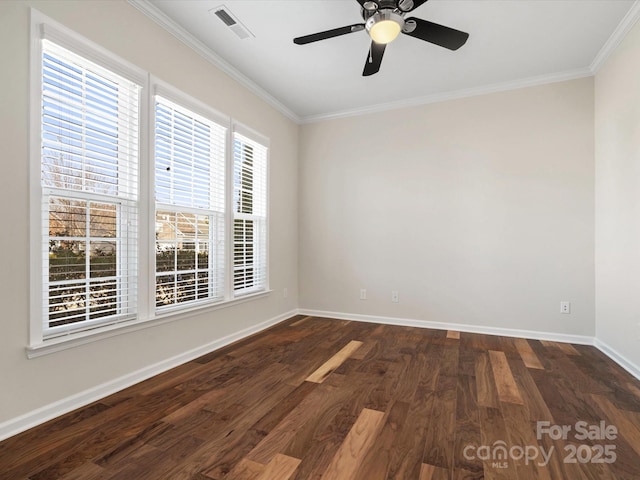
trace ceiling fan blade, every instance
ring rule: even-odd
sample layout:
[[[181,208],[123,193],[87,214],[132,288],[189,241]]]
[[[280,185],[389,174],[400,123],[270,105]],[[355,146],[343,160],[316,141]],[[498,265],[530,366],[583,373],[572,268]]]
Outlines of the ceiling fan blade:
[[[470,34],[448,27],[417,18],[412,17],[406,20],[406,25],[412,21],[416,23],[416,28],[411,31],[407,30],[402,32],[407,35],[432,43],[451,50],[456,50],[465,44]]]
[[[372,41],[363,72],[363,76],[369,76],[374,74],[379,71],[386,46],[386,44],[378,44]]]
[[[341,27],[296,38],[293,40],[295,44],[301,45],[310,43],[335,37],[347,34],[364,30],[365,25],[361,23],[357,24]]]

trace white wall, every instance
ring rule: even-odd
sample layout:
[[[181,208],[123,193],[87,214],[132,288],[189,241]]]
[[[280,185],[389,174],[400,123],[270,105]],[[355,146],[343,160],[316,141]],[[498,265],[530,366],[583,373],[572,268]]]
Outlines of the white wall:
[[[300,145],[300,304],[306,309],[512,329],[594,336],[594,213],[593,78],[584,79],[302,126]],[[572,301],[572,314],[560,315],[559,301]],[[391,303],[391,290],[399,290],[400,303]],[[368,300],[359,300],[359,288],[367,288]]]
[[[597,338],[635,366],[636,371],[640,372],[640,22],[626,37],[596,76],[595,83],[596,209],[596,311]]]
[[[0,237],[0,250],[3,254],[0,292],[2,305],[0,343],[0,425],[18,416],[164,360],[295,309],[297,305],[297,158],[298,126],[250,93],[124,1],[5,1],[0,1],[0,58],[2,62],[0,97],[0,138],[1,150],[0,202],[3,206],[3,233]],[[28,109],[29,9],[31,5],[55,20],[191,95],[269,137],[271,141],[271,205],[270,232],[271,286],[275,291],[265,298],[116,337],[30,360],[24,355],[28,339],[29,294],[28,287]],[[290,295],[285,300],[281,292],[287,286]]]

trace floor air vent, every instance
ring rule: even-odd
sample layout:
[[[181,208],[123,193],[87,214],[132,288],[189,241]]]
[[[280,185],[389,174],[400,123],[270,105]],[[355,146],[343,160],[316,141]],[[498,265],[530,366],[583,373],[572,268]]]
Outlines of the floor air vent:
[[[215,15],[227,26],[241,39],[249,38],[254,36],[230,11],[224,4],[209,11]]]

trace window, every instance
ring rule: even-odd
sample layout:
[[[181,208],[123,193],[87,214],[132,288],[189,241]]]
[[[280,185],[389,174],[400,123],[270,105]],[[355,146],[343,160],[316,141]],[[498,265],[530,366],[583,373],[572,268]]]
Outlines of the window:
[[[209,300],[218,301],[224,299],[224,244],[225,152],[226,128],[156,95],[155,108],[155,142],[156,254],[156,305],[158,309],[184,303]]]
[[[233,283],[236,296],[258,291],[266,288],[267,271],[267,221],[266,217],[267,151],[266,147],[236,132],[233,141],[234,172],[233,223],[234,230],[233,235],[234,241],[233,264]]]
[[[108,332],[152,320],[180,318],[175,314],[204,306],[225,305],[267,292],[267,150],[268,140],[126,62],[32,10],[31,103],[30,107],[31,229],[31,308],[29,357],[65,348],[60,346],[86,342],[86,336]]]
[[[134,317],[136,313],[137,257],[137,185],[139,94],[140,86],[45,39],[42,44],[41,117],[41,170],[44,285],[43,337],[48,337]]]

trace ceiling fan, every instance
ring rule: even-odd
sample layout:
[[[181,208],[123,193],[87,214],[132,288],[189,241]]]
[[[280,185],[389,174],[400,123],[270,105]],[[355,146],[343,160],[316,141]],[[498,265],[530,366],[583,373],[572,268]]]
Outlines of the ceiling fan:
[[[300,37],[293,39],[295,44],[302,45],[347,34],[366,30],[372,40],[362,76],[371,76],[379,71],[386,46],[402,33],[451,50],[457,50],[466,43],[469,34],[455,29],[414,17],[404,18],[406,14],[423,5],[428,0],[357,0],[361,7],[361,12],[364,22],[337,28]]]

